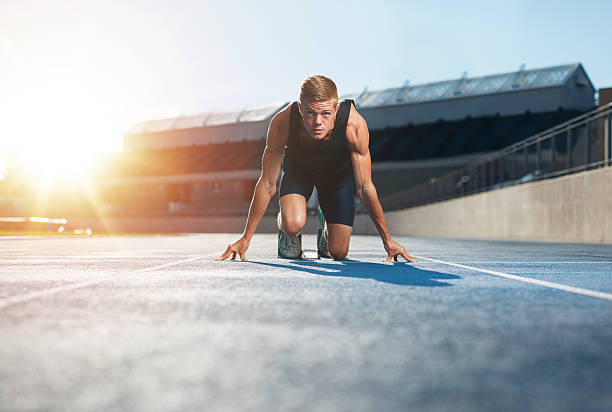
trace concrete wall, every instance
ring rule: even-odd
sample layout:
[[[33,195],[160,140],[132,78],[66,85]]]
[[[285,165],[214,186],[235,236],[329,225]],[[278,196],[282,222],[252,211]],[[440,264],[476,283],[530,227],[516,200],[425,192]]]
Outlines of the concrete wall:
[[[101,219],[94,217],[76,217],[68,219],[70,225],[75,229],[84,228],[91,228],[94,233],[180,233],[242,233],[247,219],[246,215],[220,216],[190,216],[178,217],[174,216],[144,217],[108,217]],[[257,233],[277,233],[276,217],[264,216],[257,227]],[[316,217],[309,217],[304,233],[316,234],[317,224]]]
[[[612,243],[612,167],[595,170],[538,182],[525,184],[415,208],[386,213],[386,219],[392,233],[419,236],[556,241],[596,243]]]
[[[137,217],[107,217],[100,219],[93,217],[76,217],[67,219],[73,228],[91,228],[93,233],[110,233],[114,232],[133,233],[189,233],[193,232],[216,233],[239,233],[243,230],[246,217],[230,216],[205,217],[201,216],[187,216],[183,217],[169,216],[161,216],[157,217],[147,216],[141,216]],[[263,221],[260,227],[265,228],[267,225]]]
[[[612,167],[600,169],[543,181],[524,184],[420,207],[385,213],[387,225],[392,234],[435,237],[557,241],[595,243],[612,243]],[[174,233],[202,232],[217,233],[241,233],[244,227],[247,216],[236,216],[136,217],[106,218],[102,221],[96,218],[73,218],[68,220],[74,228],[91,228],[93,232]],[[376,235],[376,230],[367,214],[356,215],[353,233]],[[277,233],[275,217],[265,216],[258,226],[257,233]],[[309,217],[304,233],[316,234],[316,217]]]
[[[144,217],[108,217],[101,219],[94,217],[74,217],[68,219],[70,226],[75,229],[91,228],[94,234],[111,233],[242,233],[247,219],[246,215],[222,216],[190,216],[180,217],[174,216]],[[356,215],[353,234],[378,234],[368,215]],[[276,217],[264,216],[258,225],[256,233],[277,233]],[[316,216],[309,216],[304,230],[304,234],[316,234],[318,225]]]

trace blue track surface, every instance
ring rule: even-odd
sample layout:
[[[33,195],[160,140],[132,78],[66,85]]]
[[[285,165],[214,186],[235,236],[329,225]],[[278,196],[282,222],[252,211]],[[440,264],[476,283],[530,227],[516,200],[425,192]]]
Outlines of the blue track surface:
[[[553,244],[397,237],[412,255],[422,257],[415,265],[383,263],[384,251],[379,238],[355,236],[346,262],[277,260],[275,235],[256,235],[244,263],[212,261],[236,235],[194,235],[171,237],[9,238],[0,239],[0,410],[186,410],[443,411],[609,411],[612,404],[612,245]],[[314,248],[315,236],[304,236],[305,248]]]

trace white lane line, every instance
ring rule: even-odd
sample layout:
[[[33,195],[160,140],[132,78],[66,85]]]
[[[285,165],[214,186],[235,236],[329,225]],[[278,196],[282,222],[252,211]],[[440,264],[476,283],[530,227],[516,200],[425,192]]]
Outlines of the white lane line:
[[[112,257],[80,256],[55,257],[43,258],[38,257],[34,258],[22,257],[11,259],[13,258],[5,259],[0,259],[0,263],[9,264],[14,264],[29,263],[33,264],[46,263],[52,264],[59,263],[74,263],[97,262],[116,260],[122,260],[138,258],[140,259],[151,258],[159,258],[161,255],[147,255],[137,256],[131,255],[133,256],[116,256]],[[172,258],[179,258],[193,255],[176,255]]]
[[[551,282],[509,274],[502,272],[495,271],[473,267],[456,263],[443,261],[420,256],[415,256],[416,258],[442,264],[458,267],[470,270],[477,271],[501,277],[538,285],[554,289],[562,290],[568,292],[602,299],[612,301],[612,294],[598,291],[559,284]]]
[[[76,289],[90,286],[101,283],[108,280],[114,279],[114,277],[104,277],[106,278],[82,281],[60,286],[54,288],[21,294],[0,299],[0,310],[8,306],[42,297],[46,297],[52,295],[65,292]],[[136,270],[128,272],[127,275],[130,275],[149,272],[189,262],[218,256],[218,253],[210,253],[212,254],[203,255],[181,260],[158,265],[151,267]]]
[[[528,265],[547,264],[607,264],[612,266],[612,261],[528,261],[524,262],[516,261],[470,261],[468,262],[454,262],[459,264],[463,263],[480,264],[514,264],[523,265],[530,264]]]

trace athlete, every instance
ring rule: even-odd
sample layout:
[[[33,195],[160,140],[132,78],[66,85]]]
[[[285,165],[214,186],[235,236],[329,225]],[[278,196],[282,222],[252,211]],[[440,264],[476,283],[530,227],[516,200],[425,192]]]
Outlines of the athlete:
[[[369,135],[366,122],[356,109],[351,99],[338,103],[337,87],[330,78],[320,75],[313,75],[304,80],[301,85],[299,101],[290,104],[276,114],[270,122],[262,163],[262,173],[256,185],[245,228],[241,237],[229,246],[217,260],[235,259],[238,254],[243,261],[247,260],[245,255],[255,230],[276,190],[281,167],[283,171],[280,188],[279,239],[279,256],[287,258],[299,258],[301,254],[301,232],[306,223],[307,210],[306,205],[315,186],[325,223],[317,242],[319,255],[341,261],[347,256],[354,219],[354,193],[360,197],[380,235],[387,254],[385,261],[397,260],[399,255],[410,262],[417,261],[390,236],[371,176],[371,160],[369,150]]]

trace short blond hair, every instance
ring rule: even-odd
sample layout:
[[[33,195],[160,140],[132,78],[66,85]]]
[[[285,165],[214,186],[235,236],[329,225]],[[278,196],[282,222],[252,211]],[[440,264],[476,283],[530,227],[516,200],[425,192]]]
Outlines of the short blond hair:
[[[318,102],[332,100],[334,107],[338,101],[338,94],[336,85],[330,78],[323,75],[311,75],[303,81],[301,85],[299,98],[302,105],[308,102]]]

